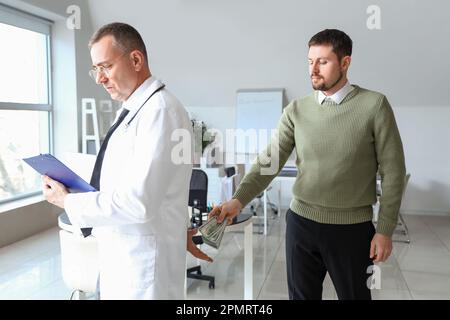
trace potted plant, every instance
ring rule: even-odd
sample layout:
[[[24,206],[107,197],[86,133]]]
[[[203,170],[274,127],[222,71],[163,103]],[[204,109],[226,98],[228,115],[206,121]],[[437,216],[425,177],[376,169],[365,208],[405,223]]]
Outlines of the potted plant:
[[[198,120],[192,119],[191,122],[193,127],[194,139],[194,164],[198,165],[200,162],[200,157],[204,157],[204,153],[208,145],[209,145],[213,142],[215,138],[213,134],[209,132],[207,126],[205,122]]]

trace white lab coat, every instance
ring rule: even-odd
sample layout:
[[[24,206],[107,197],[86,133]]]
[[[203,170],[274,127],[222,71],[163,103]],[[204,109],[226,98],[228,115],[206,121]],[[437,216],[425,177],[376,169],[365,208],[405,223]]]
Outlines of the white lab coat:
[[[98,240],[100,260],[100,299],[185,299],[186,251],[186,235],[188,223],[187,209],[189,186],[192,168],[191,163],[175,164],[171,159],[172,148],[181,141],[172,141],[171,137],[173,130],[183,128],[191,132],[191,124],[187,112],[178,100],[165,89],[156,93],[137,114],[128,127],[126,125],[151,93],[161,85],[160,81],[151,77],[144,82],[122,106],[130,110],[127,116],[110,138],[102,166],[100,185],[100,192],[69,194],[65,200],[65,209],[72,223],[81,227],[94,227],[93,234]]]

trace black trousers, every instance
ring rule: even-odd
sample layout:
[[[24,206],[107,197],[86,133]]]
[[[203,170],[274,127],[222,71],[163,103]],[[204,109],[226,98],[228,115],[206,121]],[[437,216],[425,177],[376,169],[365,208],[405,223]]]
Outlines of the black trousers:
[[[289,299],[312,300],[321,300],[323,283],[327,270],[330,275],[339,299],[350,299],[371,300],[370,290],[367,285],[367,281],[371,274],[366,271],[373,263],[369,256],[370,252],[370,243],[376,231],[371,221],[362,223],[347,225],[322,224],[302,217],[288,209],[286,220],[286,258]]]

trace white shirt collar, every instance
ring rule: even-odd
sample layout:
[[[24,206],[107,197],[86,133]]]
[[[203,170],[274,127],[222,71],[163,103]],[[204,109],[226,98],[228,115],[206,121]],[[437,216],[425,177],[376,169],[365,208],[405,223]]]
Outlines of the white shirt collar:
[[[340,104],[344,99],[354,88],[355,87],[351,86],[349,82],[347,81],[345,85],[339,90],[337,92],[330,96],[326,96],[322,91],[318,91],[317,100],[319,104],[322,104],[325,99],[328,98],[334,101],[335,103]]]
[[[126,101],[122,103],[122,108],[126,108],[127,109],[131,112],[140,107],[147,97],[146,93],[151,87],[152,89],[154,82],[155,84],[156,78],[152,76],[151,76],[144,81],[130,96]]]

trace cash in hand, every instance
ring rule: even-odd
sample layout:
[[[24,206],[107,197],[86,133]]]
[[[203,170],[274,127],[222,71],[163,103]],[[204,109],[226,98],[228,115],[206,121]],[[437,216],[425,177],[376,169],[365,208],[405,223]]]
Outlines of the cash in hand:
[[[213,217],[206,222],[198,229],[202,236],[204,243],[205,243],[217,249],[219,248],[222,239],[227,223],[226,219],[221,223],[217,223],[217,217]]]

